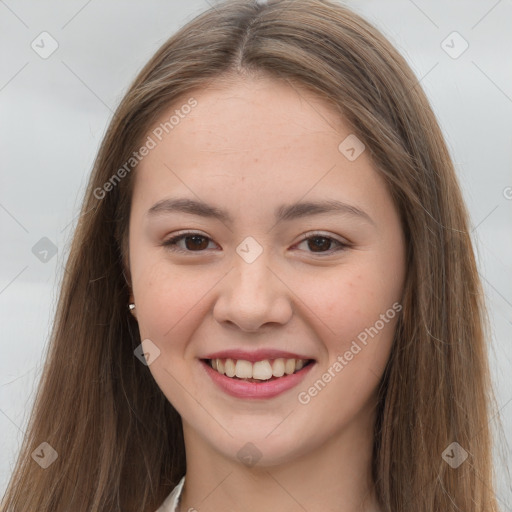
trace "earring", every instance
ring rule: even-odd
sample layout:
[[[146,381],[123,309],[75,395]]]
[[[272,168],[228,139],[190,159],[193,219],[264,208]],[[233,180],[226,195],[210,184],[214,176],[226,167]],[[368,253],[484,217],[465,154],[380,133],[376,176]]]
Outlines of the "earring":
[[[129,303],[128,307],[129,307],[131,314],[135,317],[136,317],[135,310],[134,312],[135,306],[135,304],[133,303]]]

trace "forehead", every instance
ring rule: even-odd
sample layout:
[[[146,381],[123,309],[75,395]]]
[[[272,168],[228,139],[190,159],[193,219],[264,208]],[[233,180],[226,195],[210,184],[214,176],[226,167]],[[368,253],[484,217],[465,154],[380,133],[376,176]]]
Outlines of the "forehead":
[[[264,77],[253,79],[240,79],[227,84],[213,85],[205,90],[197,90],[194,95],[197,104],[186,117],[183,124],[188,134],[194,134],[196,139],[209,149],[216,143],[225,145],[225,149],[233,148],[234,150],[243,148],[250,152],[252,141],[269,142],[268,149],[290,142],[299,137],[312,136],[319,131],[343,132],[350,129],[328,103],[304,89],[283,80],[278,80]],[[183,97],[178,104],[182,104],[187,99]],[[279,132],[279,140],[273,137]],[[254,151],[265,149],[254,147]],[[175,110],[175,105],[170,110]]]
[[[343,190],[352,197],[356,188],[361,193],[383,185],[372,167],[369,157],[363,152],[356,160],[350,161],[339,150],[340,143],[351,135],[351,128],[327,102],[308,91],[286,82],[265,78],[235,80],[228,84],[214,84],[210,88],[196,90],[183,96],[164,112],[146,135],[154,141],[154,147],[142,160],[137,168],[134,195],[141,194],[155,202],[171,191],[200,196],[215,196],[222,202],[232,201],[235,191],[247,206],[253,207],[284,194],[290,200],[297,200],[306,194],[325,196],[327,192],[336,195]]]

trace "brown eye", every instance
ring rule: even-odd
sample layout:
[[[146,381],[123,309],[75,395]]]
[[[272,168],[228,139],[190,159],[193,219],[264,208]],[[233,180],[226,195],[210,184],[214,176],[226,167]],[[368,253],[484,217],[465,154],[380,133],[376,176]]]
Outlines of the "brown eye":
[[[320,254],[337,252],[347,248],[349,244],[340,241],[331,237],[326,236],[322,235],[312,235],[314,236],[305,237],[299,244],[299,245],[305,242],[307,242],[308,253],[309,252]],[[334,243],[335,248],[331,248]]]
[[[163,243],[162,245],[174,251],[183,252],[201,252],[208,247],[209,238],[203,235],[195,233],[185,233],[171,238]],[[185,240],[185,247],[178,246],[178,244],[181,240]]]
[[[204,237],[200,235],[195,235],[191,236],[186,236],[184,237],[185,243],[186,248],[190,250],[201,249],[207,248],[208,244],[208,242],[205,243],[206,237]]]
[[[314,252],[318,252],[318,250],[323,253],[323,250],[329,250],[331,244],[332,244],[333,240],[326,237],[311,237],[307,240],[309,240],[308,247]]]
[[[182,233],[167,240],[161,244],[172,251],[184,253],[203,252],[208,248],[209,242],[213,242],[210,238],[198,233]],[[340,241],[331,237],[317,234],[304,238],[299,244],[307,242],[307,252],[319,254],[330,254],[348,248],[349,244]],[[184,240],[184,245],[178,245]]]

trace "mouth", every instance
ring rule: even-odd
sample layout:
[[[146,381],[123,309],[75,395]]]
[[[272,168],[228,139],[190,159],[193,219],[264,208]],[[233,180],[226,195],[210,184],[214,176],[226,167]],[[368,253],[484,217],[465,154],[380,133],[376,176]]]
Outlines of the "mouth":
[[[266,359],[252,362],[247,360],[227,358],[216,358],[214,359],[202,359],[201,361],[207,365],[214,371],[222,376],[227,377],[236,381],[242,381],[250,383],[266,383],[285,378],[303,371],[316,361],[312,359],[306,359],[284,358]]]

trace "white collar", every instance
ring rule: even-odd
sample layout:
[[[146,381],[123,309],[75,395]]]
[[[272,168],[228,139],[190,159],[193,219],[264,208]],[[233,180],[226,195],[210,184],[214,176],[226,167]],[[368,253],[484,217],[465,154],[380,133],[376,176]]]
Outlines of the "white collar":
[[[168,496],[156,512],[176,512],[179,501],[181,497],[181,493],[185,479],[184,475],[181,480]]]
[[[157,510],[156,512],[176,512],[177,507],[180,501],[182,489],[185,481],[185,476],[183,476],[181,480],[168,496],[162,504]],[[375,512],[380,511],[377,508]]]

